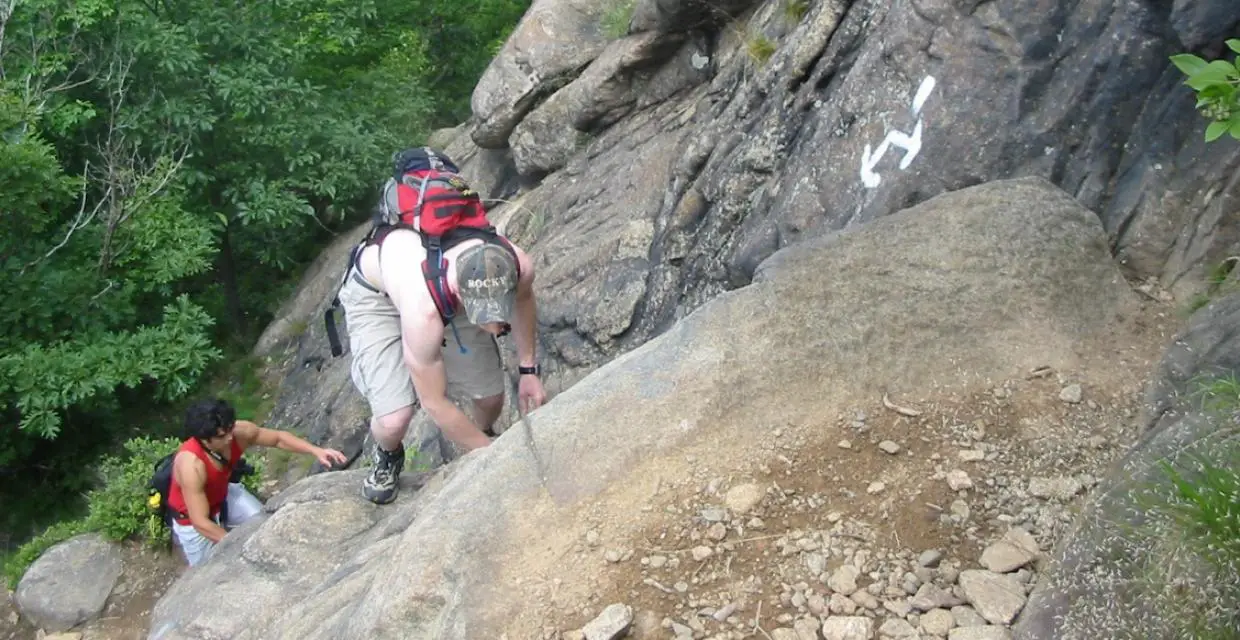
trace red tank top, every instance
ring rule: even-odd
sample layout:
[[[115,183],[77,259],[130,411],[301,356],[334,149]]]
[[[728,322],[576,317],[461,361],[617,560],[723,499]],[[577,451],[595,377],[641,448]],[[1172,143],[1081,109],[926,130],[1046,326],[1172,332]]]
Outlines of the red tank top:
[[[230,444],[230,457],[227,467],[218,469],[210,455],[205,451],[197,438],[192,438],[182,443],[177,452],[189,451],[204,462],[207,475],[205,490],[209,506],[209,517],[214,518],[219,512],[227,496],[229,480],[232,471],[242,455],[242,450],[235,437]],[[179,516],[188,512],[181,489],[174,476],[170,486],[168,501],[169,508],[173,513],[177,523],[185,525],[191,524],[189,518]]]

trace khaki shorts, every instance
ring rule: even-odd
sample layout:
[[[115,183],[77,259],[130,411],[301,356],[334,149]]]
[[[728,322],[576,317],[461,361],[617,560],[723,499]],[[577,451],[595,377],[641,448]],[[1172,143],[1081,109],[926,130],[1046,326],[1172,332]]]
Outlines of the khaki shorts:
[[[339,293],[339,298],[344,309],[352,357],[351,380],[368,401],[373,417],[381,417],[413,404],[416,398],[409,369],[404,364],[399,314],[388,296],[364,287],[350,275]],[[457,331],[447,326],[442,354],[447,373],[449,393],[456,392],[474,400],[504,394],[505,382],[497,343],[492,335],[462,318],[453,319]]]

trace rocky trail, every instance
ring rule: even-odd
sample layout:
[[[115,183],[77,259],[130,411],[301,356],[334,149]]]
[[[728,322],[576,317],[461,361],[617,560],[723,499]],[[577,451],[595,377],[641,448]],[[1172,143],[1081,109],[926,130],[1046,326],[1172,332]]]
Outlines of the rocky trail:
[[[697,472],[686,478],[661,477],[645,505],[622,522],[608,506],[581,515],[593,526],[564,553],[564,561],[526,580],[527,626],[520,636],[553,640],[614,638],[624,628],[630,638],[814,640],[859,640],[871,638],[949,638],[953,640],[998,640],[1012,637],[1007,627],[1020,612],[1052,547],[1070,525],[1081,502],[1136,433],[1144,383],[1167,337],[1172,305],[1154,305],[1145,340],[1116,354],[1129,376],[1100,378],[1087,371],[1036,369],[966,394],[928,394],[922,398],[886,398],[856,406],[817,425],[771,425],[758,451],[725,476]],[[589,596],[560,594],[558,570],[589,573]]]

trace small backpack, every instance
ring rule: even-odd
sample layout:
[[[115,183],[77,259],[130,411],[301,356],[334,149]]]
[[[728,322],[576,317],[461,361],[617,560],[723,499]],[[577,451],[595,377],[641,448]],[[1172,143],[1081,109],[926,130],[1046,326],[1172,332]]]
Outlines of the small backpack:
[[[455,164],[448,158],[427,147],[421,147],[400,152],[394,157],[394,177],[385,185],[378,226],[389,228],[408,228],[418,232],[428,250],[445,249],[468,237],[476,237],[477,233],[491,234],[496,231],[487,218],[487,213],[478,194],[464,180]]]
[[[338,294],[350,275],[362,250],[371,245],[380,245],[389,233],[397,229],[410,229],[418,233],[428,254],[422,265],[423,276],[445,327],[450,324],[456,310],[446,281],[447,263],[443,257],[444,252],[463,241],[475,238],[502,246],[512,253],[517,264],[515,249],[489,221],[480,197],[461,176],[458,168],[447,156],[428,147],[417,147],[398,152],[393,158],[393,176],[385,182],[378,212],[373,216],[371,232],[350,253],[343,277],[330,306],[324,313],[325,326],[333,357],[343,354],[333,314],[341,305]]]
[[[168,498],[171,486],[173,471],[173,461],[178,451],[173,451],[158,460],[154,465],[152,474],[148,481],[148,507],[158,515],[162,524],[168,527],[169,519]]]

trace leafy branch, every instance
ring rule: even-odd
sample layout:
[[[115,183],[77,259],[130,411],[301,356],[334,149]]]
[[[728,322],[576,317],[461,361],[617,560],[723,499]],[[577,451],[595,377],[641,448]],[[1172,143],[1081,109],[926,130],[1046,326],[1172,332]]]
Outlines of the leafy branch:
[[[1196,106],[1203,116],[1211,120],[1205,132],[1205,141],[1214,141],[1226,133],[1240,141],[1240,72],[1240,59],[1229,62],[1222,60],[1207,61],[1195,55],[1186,53],[1171,56],[1172,63],[1188,77],[1184,83],[1196,92],[1198,99]],[[1228,39],[1225,45],[1234,52],[1240,54],[1240,39]]]

